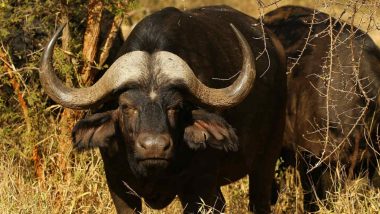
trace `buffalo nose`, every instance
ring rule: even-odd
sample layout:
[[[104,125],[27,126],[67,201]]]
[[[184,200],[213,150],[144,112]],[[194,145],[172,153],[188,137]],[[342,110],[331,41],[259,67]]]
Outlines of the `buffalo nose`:
[[[144,134],[138,138],[137,141],[137,148],[145,153],[149,153],[149,156],[154,156],[158,157],[162,155],[169,150],[172,146],[172,144],[169,136],[167,135],[162,135],[164,134],[158,135]]]

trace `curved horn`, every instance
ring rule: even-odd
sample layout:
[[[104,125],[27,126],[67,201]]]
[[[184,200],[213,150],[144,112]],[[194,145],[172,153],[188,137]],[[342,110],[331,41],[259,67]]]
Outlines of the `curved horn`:
[[[243,60],[242,68],[238,77],[229,87],[217,89],[208,87],[198,80],[194,73],[187,63],[179,57],[169,52],[162,51],[156,53],[162,72],[170,78],[170,79],[183,81],[191,93],[202,103],[219,108],[226,108],[234,106],[241,102],[249,93],[251,91],[256,76],[256,72],[253,55],[250,47],[247,41],[239,30],[232,24],[230,24],[239,41],[240,46],[242,50]]]
[[[51,98],[56,102],[67,108],[78,109],[87,109],[104,101],[106,97],[114,91],[125,87],[133,82],[137,82],[143,70],[147,70],[146,62],[149,57],[147,53],[139,51],[130,52],[118,58],[98,81],[92,86],[84,88],[71,88],[66,86],[57,76],[54,72],[52,57],[55,44],[65,25],[61,25],[58,29],[46,47],[42,57],[40,69],[40,80],[44,89],[49,96]]]

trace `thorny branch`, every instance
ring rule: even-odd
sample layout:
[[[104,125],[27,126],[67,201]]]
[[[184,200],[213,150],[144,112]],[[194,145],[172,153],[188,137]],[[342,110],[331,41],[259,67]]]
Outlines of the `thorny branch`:
[[[360,78],[359,73],[361,59],[363,55],[364,43],[361,45],[359,54],[356,53],[354,42],[357,38],[356,36],[359,29],[355,29],[354,24],[355,16],[358,11],[358,0],[353,5],[353,14],[350,20],[351,22],[350,35],[342,41],[338,41],[340,35],[345,27],[345,23],[337,34],[333,34],[333,26],[340,20],[337,20],[334,24],[330,15],[329,31],[330,39],[330,50],[328,54],[327,61],[329,61],[329,71],[327,75],[323,77],[327,82],[326,93],[322,93],[319,89],[320,96],[326,97],[326,127],[320,128],[318,132],[324,130],[324,148],[322,154],[319,158],[318,162],[307,171],[309,172],[313,170],[324,162],[347,142],[349,142],[349,137],[355,134],[354,150],[350,160],[349,178],[353,173],[353,169],[358,159],[358,149],[359,138],[358,134],[354,132],[361,123],[364,127],[365,131],[368,133],[364,135],[367,144],[371,144],[370,135],[371,130],[367,125],[364,119],[370,104],[375,99],[368,96],[366,89],[371,83],[370,80],[367,85],[363,85],[363,81],[368,80],[367,77]],[[343,92],[352,93],[359,97],[363,98],[365,102],[365,105],[361,107],[359,115],[351,126],[350,130],[346,133],[344,137],[333,149],[330,153],[326,155],[327,147],[330,141],[329,132],[330,126],[332,121],[330,121],[329,115],[330,108],[335,108],[330,103],[330,90],[339,91],[339,89],[334,88],[331,84],[332,78],[331,80],[333,69],[333,58],[334,54],[333,52],[337,47],[346,43],[348,41],[351,52],[351,67],[353,71],[354,77],[353,77],[358,90],[359,90],[359,94],[351,91],[340,91]],[[367,28],[367,34],[371,25],[371,18]],[[373,146],[369,145],[373,150],[377,153]],[[354,57],[358,54],[358,58]],[[362,23],[362,18],[359,22]],[[345,11],[343,11],[342,16]]]
[[[262,33],[262,37],[264,44],[264,48],[259,54],[256,58],[257,59],[258,59],[265,53],[267,57],[268,63],[268,65],[266,69],[260,76],[260,78],[264,76],[265,74],[269,69],[271,65],[271,62],[268,50],[267,49],[267,44],[266,40],[270,38],[267,38],[266,35],[266,31],[265,33],[263,18],[264,20],[264,8],[260,3],[259,11],[260,15],[259,17],[260,25]]]
[[[300,60],[309,44],[311,36],[313,25],[316,23],[314,23],[316,12],[317,11],[314,11],[312,19],[312,22],[310,24],[308,34],[306,38],[305,39],[305,43],[300,52],[298,56],[295,60],[295,61],[287,72],[288,75],[291,74],[295,66],[298,65],[299,61]]]

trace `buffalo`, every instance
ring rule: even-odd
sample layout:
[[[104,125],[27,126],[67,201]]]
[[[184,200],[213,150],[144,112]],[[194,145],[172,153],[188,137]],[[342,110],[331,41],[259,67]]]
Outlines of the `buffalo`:
[[[142,212],[142,197],[150,207],[156,209],[165,208],[177,194],[186,213],[196,213],[203,204],[223,212],[225,203],[220,187],[235,181],[248,174],[250,184],[249,209],[258,213],[269,213],[272,182],[276,162],[281,149],[281,142],[285,120],[286,94],[286,76],[285,53],[279,41],[269,32],[263,32],[257,20],[232,8],[225,6],[210,6],[184,11],[174,8],[165,8],[146,17],[138,23],[122,46],[117,48],[118,54],[102,77],[93,86],[81,88],[68,88],[54,73],[52,56],[54,46],[62,28],[58,30],[47,45],[42,58],[40,77],[43,88],[54,101],[65,107],[75,109],[92,109],[95,113],[78,122],[72,130],[73,147],[82,150],[98,147],[102,156],[108,187],[118,213]]]
[[[295,154],[299,154],[298,168],[300,172],[301,182],[305,192],[304,200],[305,204],[304,208],[309,211],[314,211],[318,209],[315,196],[321,199],[326,198],[326,192],[333,187],[332,178],[338,165],[347,179],[368,170],[369,177],[373,175],[377,165],[376,156],[380,150],[377,134],[379,130],[378,126],[379,118],[377,107],[379,103],[378,93],[380,88],[380,50],[366,33],[353,26],[319,11],[303,7],[293,6],[284,6],[265,14],[264,20],[265,26],[277,35],[284,47],[287,56],[288,76],[288,92],[285,129],[282,156],[287,164],[296,165]]]

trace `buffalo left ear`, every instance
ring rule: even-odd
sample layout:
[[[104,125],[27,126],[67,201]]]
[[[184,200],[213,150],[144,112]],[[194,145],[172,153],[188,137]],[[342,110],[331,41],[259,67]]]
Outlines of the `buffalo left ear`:
[[[87,118],[83,119],[77,123],[74,127],[72,131],[72,137],[73,145],[75,149],[80,150],[90,149],[96,147],[108,147],[110,143],[112,143],[115,136],[116,128],[115,129],[116,121],[115,111],[106,111],[108,112],[99,113],[92,115]]]
[[[238,151],[238,139],[234,130],[222,117],[216,114],[207,112],[203,110],[193,110],[192,113],[193,123],[185,128],[184,139],[188,146],[193,149],[206,148],[206,146],[227,151]]]

